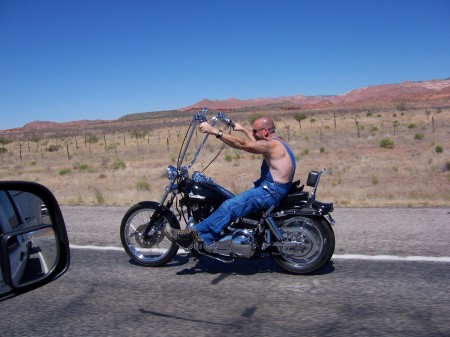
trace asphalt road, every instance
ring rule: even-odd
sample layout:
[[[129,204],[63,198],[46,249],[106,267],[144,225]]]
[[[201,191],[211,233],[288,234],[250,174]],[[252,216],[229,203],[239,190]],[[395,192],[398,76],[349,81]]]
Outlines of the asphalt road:
[[[0,336],[7,336],[282,336],[450,336],[450,263],[433,258],[450,257],[450,209],[443,208],[409,209],[339,209],[335,211],[336,254],[331,263],[317,275],[297,276],[285,273],[268,258],[260,260],[239,260],[232,264],[226,264],[203,258],[197,261],[188,255],[178,255],[172,263],[160,268],[148,268],[135,265],[120,248],[119,224],[126,207],[62,207],[72,245],[72,266],[63,277],[44,287],[15,298],[0,303]],[[395,257],[418,256],[420,261],[367,260],[363,257],[375,255]],[[362,259],[345,258],[358,253]],[[108,247],[101,250],[94,247]]]

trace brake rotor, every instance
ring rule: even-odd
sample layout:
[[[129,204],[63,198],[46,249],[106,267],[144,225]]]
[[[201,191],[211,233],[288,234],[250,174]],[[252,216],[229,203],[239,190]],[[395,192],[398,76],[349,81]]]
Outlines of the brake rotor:
[[[162,230],[155,230],[153,234],[148,236],[145,240],[142,235],[147,227],[147,225],[146,224],[138,227],[134,234],[136,242],[142,247],[145,248],[150,248],[154,246],[155,244],[159,244],[164,238],[164,234]]]
[[[299,257],[306,256],[310,253],[313,248],[313,244],[307,233],[302,231],[300,232],[294,232],[284,231],[286,241],[299,243],[299,245],[294,247],[286,248],[282,249],[287,253]]]

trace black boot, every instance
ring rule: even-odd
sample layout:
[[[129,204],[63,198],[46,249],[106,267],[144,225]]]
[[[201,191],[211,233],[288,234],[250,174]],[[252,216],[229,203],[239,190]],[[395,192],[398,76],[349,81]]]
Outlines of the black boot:
[[[198,235],[196,231],[192,228],[182,229],[184,230],[175,229],[171,227],[167,224],[164,231],[166,235],[169,240],[176,243],[182,247],[187,248],[191,245],[194,240],[198,239]]]

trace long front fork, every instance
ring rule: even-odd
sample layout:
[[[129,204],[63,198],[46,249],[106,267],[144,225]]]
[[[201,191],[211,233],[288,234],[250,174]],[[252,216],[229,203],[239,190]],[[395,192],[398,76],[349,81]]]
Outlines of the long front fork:
[[[172,189],[173,186],[173,182],[172,182],[166,187],[165,192],[158,206],[155,211],[150,218],[150,219],[142,235],[143,238],[146,239],[149,237],[150,232],[154,226],[155,222],[159,217],[163,211],[164,208],[166,207],[170,209],[173,203],[173,200],[175,196],[175,194],[172,196],[166,206],[165,205],[164,207],[164,203]]]

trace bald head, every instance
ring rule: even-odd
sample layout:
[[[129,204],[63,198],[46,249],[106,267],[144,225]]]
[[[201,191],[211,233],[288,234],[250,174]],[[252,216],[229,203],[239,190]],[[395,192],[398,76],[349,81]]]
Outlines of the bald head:
[[[273,132],[275,131],[275,125],[272,119],[267,117],[262,117],[255,120],[253,125],[255,130],[256,129],[266,128]]]

